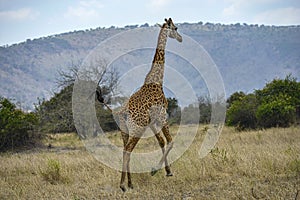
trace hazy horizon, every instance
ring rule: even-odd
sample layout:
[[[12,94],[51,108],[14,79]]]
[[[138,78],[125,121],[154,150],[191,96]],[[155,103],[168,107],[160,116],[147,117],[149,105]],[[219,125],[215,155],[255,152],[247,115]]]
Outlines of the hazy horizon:
[[[251,1],[243,0],[213,0],[207,1],[201,0],[197,1],[187,0],[151,0],[147,1],[133,0],[125,1],[109,0],[79,0],[51,1],[47,0],[43,1],[31,0],[26,1],[18,0],[0,0],[0,26],[3,27],[0,31],[0,46],[9,45],[22,42],[28,39],[33,39],[78,30],[93,29],[99,27],[123,27],[127,25],[141,25],[147,23],[151,25],[158,23],[163,23],[164,18],[172,17],[175,23],[196,23],[201,21],[204,23],[208,22],[212,23],[231,24],[242,23],[250,24],[284,26],[300,24],[300,2],[297,0],[255,0]]]

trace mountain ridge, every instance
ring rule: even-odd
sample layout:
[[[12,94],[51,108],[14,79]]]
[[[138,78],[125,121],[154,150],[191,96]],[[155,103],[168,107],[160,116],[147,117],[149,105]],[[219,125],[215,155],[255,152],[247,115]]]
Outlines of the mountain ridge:
[[[192,38],[205,48],[218,67],[224,81],[226,93],[230,94],[236,91],[252,92],[252,90],[261,88],[267,81],[271,81],[275,77],[282,78],[290,73],[299,80],[300,76],[300,26],[271,26],[239,24],[226,25],[198,22],[200,23],[184,23],[178,24],[178,31]],[[121,28],[112,27],[108,28],[100,28],[77,31],[59,34],[26,41],[21,43],[3,47],[0,47],[0,95],[10,98],[13,98],[23,104],[25,109],[31,109],[33,103],[37,102],[37,98],[50,98],[56,90],[55,79],[59,69],[65,70],[74,64],[80,63],[93,48],[97,46],[100,42],[123,31],[140,27],[149,27],[148,23],[140,26],[136,25],[132,25]]]

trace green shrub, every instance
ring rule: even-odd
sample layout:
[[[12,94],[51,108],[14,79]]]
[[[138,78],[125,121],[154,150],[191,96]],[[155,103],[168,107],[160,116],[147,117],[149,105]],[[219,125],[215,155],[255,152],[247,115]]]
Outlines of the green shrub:
[[[16,106],[11,102],[8,99],[0,97],[0,150],[4,150],[11,149],[25,145],[31,144],[34,142],[38,135],[34,130],[35,126],[39,120],[34,113],[26,113],[16,108]]]
[[[284,100],[284,98],[280,98],[278,99],[268,103],[264,103],[259,106],[256,113],[257,118],[259,126],[262,127],[266,128],[273,127],[287,127],[294,122],[295,122],[296,116],[296,111],[294,106],[290,105],[288,101]]]
[[[54,159],[48,159],[47,164],[47,166],[45,170],[40,169],[40,173],[44,180],[52,184],[64,183],[68,183],[68,179],[66,177],[62,176],[61,171],[61,165],[59,161]]]
[[[212,156],[213,159],[219,162],[220,160],[223,164],[226,163],[228,160],[228,153],[226,149],[220,149],[217,147],[213,149],[210,152]]]
[[[295,174],[296,176],[300,176],[300,161],[299,159],[295,159],[293,160],[289,163],[288,168],[289,169],[291,173]]]
[[[233,102],[227,112],[226,121],[227,125],[232,126],[236,126],[238,129],[242,130],[250,128],[256,128],[257,122],[256,115],[257,103],[256,96],[252,94],[250,94],[240,98],[240,100],[237,100]]]

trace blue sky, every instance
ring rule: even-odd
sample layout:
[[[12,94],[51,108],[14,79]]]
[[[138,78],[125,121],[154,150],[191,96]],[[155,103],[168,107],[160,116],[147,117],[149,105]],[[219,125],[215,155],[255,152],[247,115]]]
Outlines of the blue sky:
[[[82,30],[91,28],[116,26],[121,27],[128,25],[149,23],[151,25],[157,23],[162,23],[164,18],[171,16],[176,23],[189,22],[209,22],[227,24],[238,23],[276,25],[300,25],[300,0],[150,0],[146,1],[142,0],[43,0],[0,0],[0,45],[12,44],[35,38],[66,32],[77,30]]]

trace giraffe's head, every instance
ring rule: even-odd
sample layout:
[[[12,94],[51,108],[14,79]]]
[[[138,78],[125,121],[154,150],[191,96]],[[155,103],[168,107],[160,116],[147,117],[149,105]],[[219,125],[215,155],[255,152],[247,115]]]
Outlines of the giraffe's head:
[[[160,27],[163,28],[166,30],[167,30],[167,36],[171,38],[175,39],[179,42],[182,42],[182,36],[177,32],[177,28],[174,24],[171,18],[167,19],[165,19],[165,23]]]

